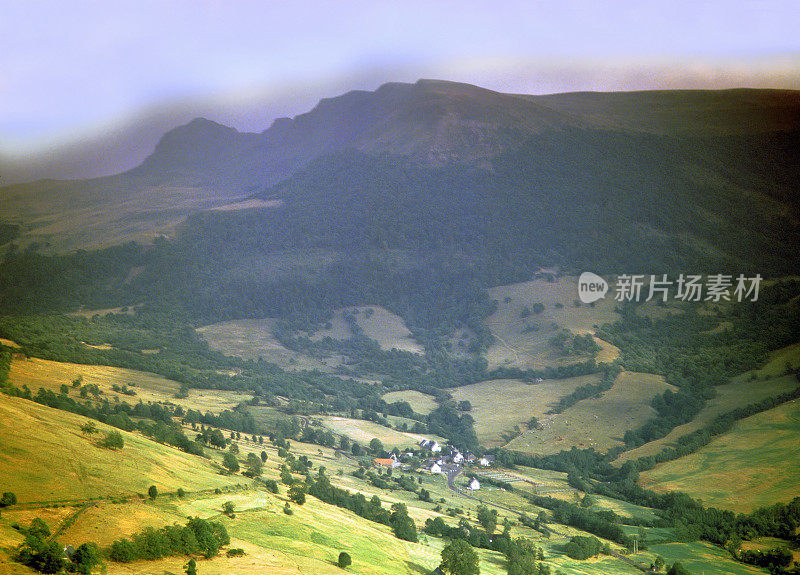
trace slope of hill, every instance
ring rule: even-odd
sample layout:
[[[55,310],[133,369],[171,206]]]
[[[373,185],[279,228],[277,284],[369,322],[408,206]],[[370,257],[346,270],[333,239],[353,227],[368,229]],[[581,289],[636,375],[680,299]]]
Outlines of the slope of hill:
[[[173,448],[158,444],[132,433],[122,432],[126,444],[122,450],[116,451],[97,446],[98,438],[114,428],[98,423],[99,435],[87,436],[79,428],[87,421],[83,417],[45,407],[26,400],[0,394],[0,433],[3,438],[3,449],[0,453],[0,475],[6,490],[15,492],[21,503],[127,496],[146,493],[149,486],[157,483],[172,491],[180,487],[192,490],[214,488],[232,483],[207,462]]]

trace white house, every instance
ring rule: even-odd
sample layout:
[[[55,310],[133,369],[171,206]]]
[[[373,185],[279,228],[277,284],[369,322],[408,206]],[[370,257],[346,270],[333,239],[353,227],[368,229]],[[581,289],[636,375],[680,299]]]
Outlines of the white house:
[[[456,452],[452,459],[453,463],[459,463],[463,461],[464,457],[460,452]]]
[[[479,463],[480,465],[485,467],[490,465],[490,463],[486,457],[482,457],[479,461]]]
[[[439,442],[433,441],[432,445],[430,447],[431,452],[436,453],[441,452],[442,448],[440,444],[437,443]]]
[[[467,489],[472,490],[479,490],[480,488],[480,484],[476,477],[475,479],[474,476],[467,487]]]
[[[430,468],[430,473],[433,474],[440,474],[442,473],[442,469],[438,463],[433,463]]]

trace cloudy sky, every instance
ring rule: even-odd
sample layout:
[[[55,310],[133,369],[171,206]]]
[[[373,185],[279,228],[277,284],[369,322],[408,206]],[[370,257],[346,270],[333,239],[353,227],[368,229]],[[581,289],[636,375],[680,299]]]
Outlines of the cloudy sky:
[[[401,1],[293,0],[99,0],[0,0],[0,152],[15,157],[124,125],[161,118],[154,130],[198,111],[243,130],[263,130],[277,115],[294,115],[307,109],[320,98],[356,88],[373,89],[385,81],[433,77],[470,82],[501,91],[543,93],[579,90],[611,90],[747,86],[800,88],[800,2],[715,0],[627,1],[539,1],[405,0]]]

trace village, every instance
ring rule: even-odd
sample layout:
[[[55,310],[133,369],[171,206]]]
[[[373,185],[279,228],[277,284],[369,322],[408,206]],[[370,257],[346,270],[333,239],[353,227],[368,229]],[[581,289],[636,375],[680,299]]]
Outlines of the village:
[[[398,454],[393,452],[388,458],[373,458],[373,465],[381,469],[399,469],[403,471],[423,470],[433,475],[440,474],[446,477],[449,485],[453,488],[453,479],[461,473],[468,466],[483,468],[491,467],[495,462],[495,457],[491,455],[485,455],[477,457],[469,451],[462,452],[452,445],[443,446],[434,440],[422,439],[418,443],[419,449],[415,450],[408,448]],[[472,477],[465,489],[475,491],[480,489],[480,482],[476,477]],[[412,463],[421,462],[418,467]]]

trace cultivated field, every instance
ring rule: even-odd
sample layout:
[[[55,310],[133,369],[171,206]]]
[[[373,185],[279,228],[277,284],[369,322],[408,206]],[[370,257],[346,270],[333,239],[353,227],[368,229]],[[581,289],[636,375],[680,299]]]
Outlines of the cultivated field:
[[[731,431],[717,437],[708,445],[696,452],[676,460],[661,464],[652,470],[641,474],[640,482],[646,487],[659,491],[683,491],[701,499],[706,505],[745,512],[778,502],[785,502],[800,495],[800,469],[796,466],[800,456],[800,444],[796,441],[800,433],[800,402],[795,400],[788,403],[739,421]]]
[[[516,451],[538,454],[551,454],[575,446],[582,448],[592,447],[599,451],[604,451],[621,444],[625,431],[638,428],[656,414],[650,405],[652,398],[674,387],[666,384],[661,376],[631,372],[622,372],[611,389],[605,392],[598,398],[585,399],[568,408],[562,413],[541,417],[540,422],[544,429],[525,430],[522,435],[510,442],[506,447]]]
[[[532,385],[519,380],[492,380],[455,388],[448,389],[456,401],[469,400],[472,405],[472,415],[475,420],[475,431],[482,445],[487,446],[497,446],[507,443],[500,435],[518,424],[522,427],[533,415],[540,419],[561,398],[583,385],[599,381],[599,375],[588,375],[558,380],[547,380]]]
[[[513,366],[521,368],[539,369],[549,365],[554,366],[585,360],[585,357],[562,357],[552,352],[548,342],[559,329],[567,329],[575,333],[594,332],[594,326],[619,320],[619,316],[614,310],[615,300],[606,298],[595,303],[594,308],[584,304],[577,307],[573,304],[577,298],[577,277],[564,277],[553,283],[542,280],[536,280],[488,289],[490,297],[498,302],[498,310],[486,320],[497,342],[485,353],[490,368],[501,366]],[[539,315],[532,311],[528,317],[523,317],[525,307],[533,311],[535,303],[542,303],[546,309]],[[606,347],[605,357],[613,357],[613,350]]]
[[[643,456],[654,455],[666,447],[674,447],[678,438],[706,426],[716,417],[739,407],[743,407],[769,397],[773,397],[796,389],[799,385],[794,376],[785,376],[764,380],[753,380],[741,376],[733,379],[731,383],[715,387],[717,396],[707,402],[706,407],[690,422],[677,427],[665,437],[651,442],[635,449],[623,452],[614,462],[620,465],[629,460],[634,460]]]
[[[435,401],[432,396],[413,390],[406,390],[404,391],[398,391],[387,393],[381,398],[389,404],[396,402],[404,401],[409,403],[414,412],[424,415],[428,414],[435,409],[438,405]]]

